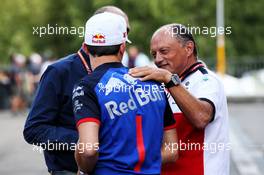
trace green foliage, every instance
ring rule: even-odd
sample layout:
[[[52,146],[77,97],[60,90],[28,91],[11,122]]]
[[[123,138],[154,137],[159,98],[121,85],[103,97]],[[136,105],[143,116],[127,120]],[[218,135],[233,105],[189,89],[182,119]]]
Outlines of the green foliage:
[[[232,34],[228,38],[231,46],[227,47],[227,51],[232,53],[233,56],[240,56],[263,55],[264,51],[263,49],[264,37],[264,15],[263,11],[264,7],[264,2],[261,0],[249,1],[243,0],[239,1],[233,0],[227,0],[226,4],[230,4],[226,9],[226,25],[232,26]]]
[[[77,51],[84,39],[78,35],[47,35],[39,36],[33,33],[33,27],[49,26],[62,26],[70,28],[84,26],[86,21],[97,8],[106,5],[115,5],[121,8],[128,14],[132,29],[129,35],[134,44],[139,46],[145,53],[149,54],[149,42],[154,31],[164,24],[171,23],[181,23],[187,26],[212,27],[216,26],[216,0],[207,1],[201,0],[189,0],[185,1],[179,0],[86,0],[48,0],[44,1],[40,0],[2,0],[0,8],[0,22],[1,26],[0,31],[0,62],[7,63],[11,53],[21,53],[28,56],[33,52],[38,52],[42,54],[46,52],[52,52],[54,57],[58,58]],[[259,55],[264,55],[263,45],[264,39],[264,14],[262,11],[264,8],[264,4],[262,0],[249,1],[243,0],[239,1],[235,0],[225,0],[225,22],[226,26],[231,26],[232,34],[226,36],[226,51],[227,57],[256,56],[256,59],[260,59]],[[216,56],[216,38],[209,35],[194,35],[198,45],[199,57],[206,58],[205,61],[212,62]]]

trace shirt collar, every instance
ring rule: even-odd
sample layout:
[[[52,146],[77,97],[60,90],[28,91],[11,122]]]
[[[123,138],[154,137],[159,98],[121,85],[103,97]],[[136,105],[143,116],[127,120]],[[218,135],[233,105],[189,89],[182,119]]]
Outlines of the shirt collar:
[[[198,61],[199,62],[197,62],[193,64],[180,75],[181,82],[182,81],[183,81],[190,75],[195,72],[202,67],[205,67],[203,63]]]
[[[80,50],[80,51],[82,55],[85,59],[85,60],[88,64],[91,69],[89,54],[88,56],[88,54],[86,50],[86,47],[84,43],[83,44]]]

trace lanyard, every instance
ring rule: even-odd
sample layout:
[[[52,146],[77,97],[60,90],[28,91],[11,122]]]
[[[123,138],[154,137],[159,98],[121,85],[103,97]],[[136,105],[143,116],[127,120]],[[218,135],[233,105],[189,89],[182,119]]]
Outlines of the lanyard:
[[[91,72],[92,72],[87,63],[80,51],[80,50],[77,52],[86,70],[89,75]]]

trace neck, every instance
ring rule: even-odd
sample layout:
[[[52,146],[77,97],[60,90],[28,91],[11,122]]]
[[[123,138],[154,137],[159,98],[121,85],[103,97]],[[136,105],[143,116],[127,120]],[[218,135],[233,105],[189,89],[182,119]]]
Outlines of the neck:
[[[119,57],[116,55],[103,56],[97,57],[93,57],[91,54],[90,56],[91,60],[91,64],[92,70],[93,70],[99,66],[105,63],[117,62],[121,62],[121,58],[120,60]]]
[[[181,73],[177,75],[181,75],[194,64],[198,61],[194,55],[192,55],[191,58],[189,58],[186,64],[187,65],[183,67],[186,69],[184,69],[180,72]]]

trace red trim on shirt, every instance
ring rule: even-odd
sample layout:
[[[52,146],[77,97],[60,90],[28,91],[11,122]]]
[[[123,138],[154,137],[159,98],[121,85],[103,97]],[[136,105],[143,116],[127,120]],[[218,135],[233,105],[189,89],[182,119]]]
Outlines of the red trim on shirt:
[[[195,66],[195,67],[190,70],[190,72],[200,67],[204,67],[205,66],[201,63]]]
[[[143,136],[142,127],[142,116],[138,115],[136,117],[136,134],[137,144],[137,148],[139,159],[139,160],[134,168],[134,171],[139,172],[140,172],[141,168],[142,164],[143,165],[145,158],[145,149]]]
[[[80,119],[77,123],[76,125],[77,127],[81,124],[87,122],[94,122],[98,124],[99,126],[101,124],[100,120],[95,118],[82,118],[84,119]]]
[[[173,124],[169,126],[164,127],[163,131],[164,129],[164,131],[176,128],[176,123]]]
[[[191,68],[189,68],[182,73],[179,75],[181,76],[179,76],[182,81],[189,75],[190,75],[191,72],[193,72],[201,67],[206,67],[202,64],[204,63],[198,62],[196,63],[191,66],[189,67]]]
[[[188,120],[184,114],[180,112],[176,113],[174,113],[174,117],[177,122],[176,121],[176,126],[178,138],[179,155],[179,159],[174,163],[168,163],[163,165],[162,168],[162,175],[176,175],[174,174],[181,175],[204,175],[204,150],[202,149],[204,141],[204,135],[205,137],[204,129],[199,129],[199,130],[192,126],[192,125]],[[198,145],[196,144],[200,144],[200,148],[199,150],[197,146],[196,149],[195,150],[195,146],[190,146],[193,145]]]

